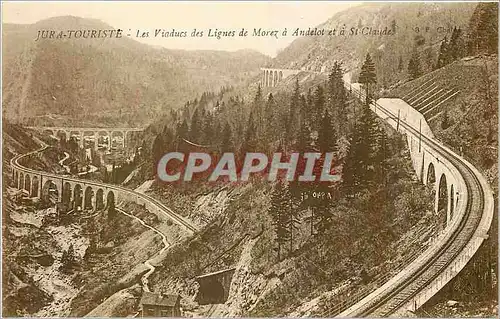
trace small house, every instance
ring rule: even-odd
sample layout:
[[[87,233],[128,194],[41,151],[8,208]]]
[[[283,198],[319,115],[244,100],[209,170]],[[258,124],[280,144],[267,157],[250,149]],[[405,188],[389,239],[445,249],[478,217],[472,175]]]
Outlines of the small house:
[[[144,292],[140,301],[140,308],[142,317],[181,317],[180,304],[180,295],[164,294],[149,292]]]

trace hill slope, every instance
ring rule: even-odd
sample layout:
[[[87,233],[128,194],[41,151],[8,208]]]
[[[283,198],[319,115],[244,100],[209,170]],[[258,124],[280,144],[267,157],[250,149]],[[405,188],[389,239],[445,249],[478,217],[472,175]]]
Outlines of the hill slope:
[[[76,29],[113,29],[100,21],[73,17],[56,17],[30,25],[4,25],[3,36],[3,94],[4,116],[11,120],[42,124],[49,124],[60,118],[66,124],[115,124],[140,125],[172,108],[178,107],[187,97],[195,96],[209,90],[217,90],[222,86],[237,85],[259,72],[259,66],[264,65],[269,58],[259,53],[247,50],[234,52],[169,50],[141,44],[126,37],[118,39],[67,39],[61,40],[47,39],[35,41],[38,30],[47,29],[57,30]]]
[[[475,7],[474,3],[370,3],[354,7],[336,14],[332,18],[318,26],[319,29],[336,29],[338,33],[345,26],[346,36],[329,36],[303,37],[296,40],[273,60],[272,65],[288,68],[302,68],[315,71],[330,70],[334,61],[339,60],[343,61],[347,69],[359,68],[367,52],[371,53],[377,68],[378,82],[384,86],[388,86],[406,75],[406,69],[410,56],[415,48],[420,53],[424,68],[428,68],[435,63],[440,42],[446,36],[450,37],[453,26],[461,27],[466,30]],[[391,30],[396,32],[392,35],[361,35],[364,27],[374,30]],[[358,35],[351,35],[351,30],[358,31]],[[400,58],[402,62],[403,69],[398,68]]]

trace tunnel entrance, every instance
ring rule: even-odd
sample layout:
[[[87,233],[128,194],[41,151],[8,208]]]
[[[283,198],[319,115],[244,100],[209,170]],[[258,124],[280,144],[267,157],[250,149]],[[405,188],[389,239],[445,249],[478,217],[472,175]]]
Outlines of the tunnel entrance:
[[[230,286],[233,274],[234,274],[235,268],[231,268],[208,274],[196,277],[196,279],[200,286],[198,293],[195,299],[200,305],[213,304],[221,304],[226,302],[228,298],[229,294]]]

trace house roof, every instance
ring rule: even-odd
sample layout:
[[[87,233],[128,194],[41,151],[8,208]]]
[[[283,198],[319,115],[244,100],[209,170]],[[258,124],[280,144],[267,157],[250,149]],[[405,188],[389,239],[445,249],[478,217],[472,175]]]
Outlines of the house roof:
[[[162,294],[150,292],[143,292],[140,302],[141,305],[152,305],[167,306],[174,307],[177,302],[177,300],[181,297],[177,294],[175,295],[169,294]]]

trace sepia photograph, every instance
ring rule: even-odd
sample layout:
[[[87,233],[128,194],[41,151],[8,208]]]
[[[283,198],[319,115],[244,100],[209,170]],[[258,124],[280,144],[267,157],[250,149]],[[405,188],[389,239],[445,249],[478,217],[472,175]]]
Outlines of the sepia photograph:
[[[498,9],[498,2],[281,1],[1,1],[2,130],[2,216],[1,227],[2,317],[61,318],[71,317],[312,318],[355,317],[498,318]]]

